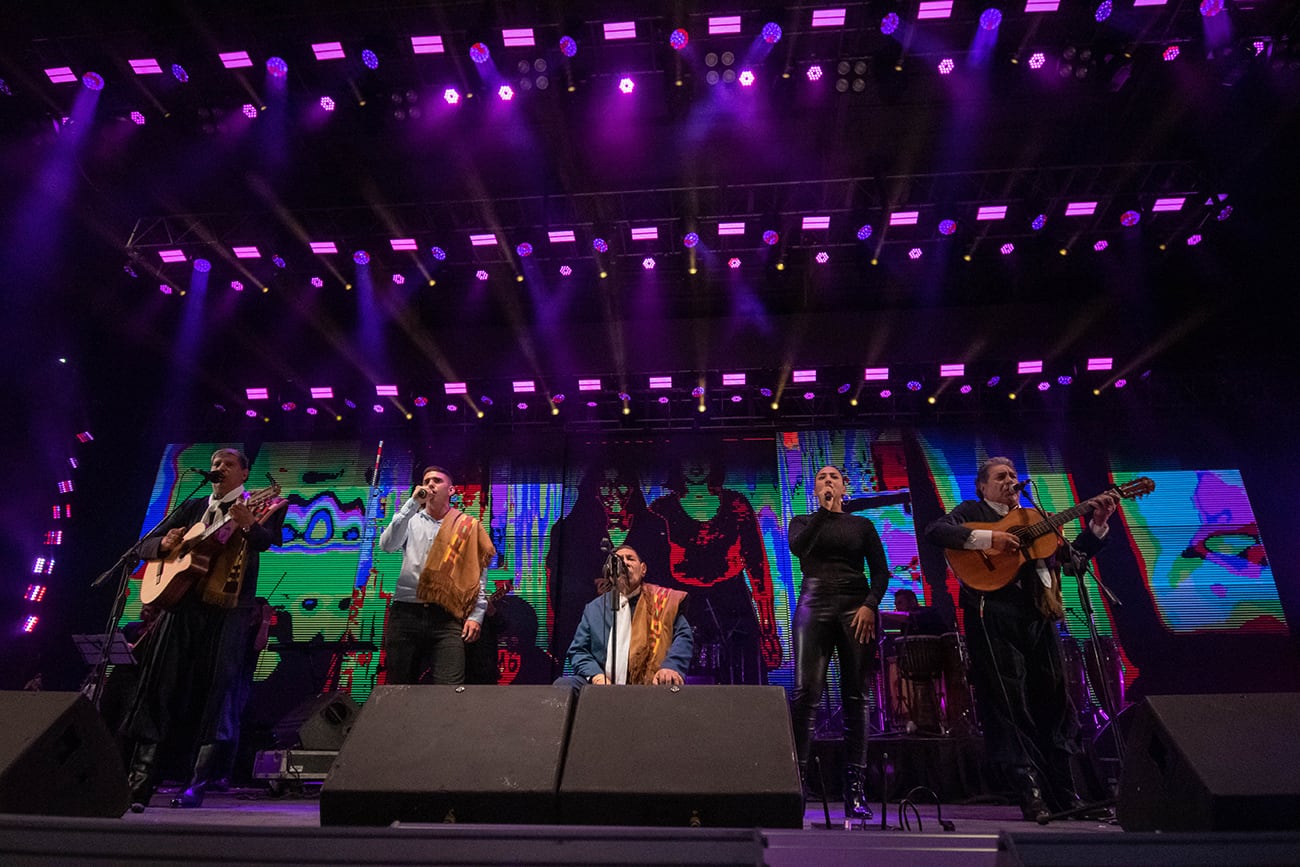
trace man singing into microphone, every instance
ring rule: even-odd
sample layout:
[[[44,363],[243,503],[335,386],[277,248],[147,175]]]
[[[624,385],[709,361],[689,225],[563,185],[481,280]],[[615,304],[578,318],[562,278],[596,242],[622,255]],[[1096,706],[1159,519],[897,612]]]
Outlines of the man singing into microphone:
[[[681,685],[691,661],[693,646],[693,632],[682,610],[687,593],[643,582],[647,567],[634,548],[625,545],[614,549],[610,562],[611,571],[617,571],[617,610],[607,592],[587,604],[567,654],[575,674],[555,680],[555,686],[569,686],[576,689],[584,685],[631,684]]]
[[[487,569],[497,552],[482,522],[452,507],[449,500],[455,490],[452,474],[438,465],[425,468],[420,484],[380,536],[379,547],[386,552],[403,551],[402,565],[389,611],[383,645],[386,684],[417,684],[428,671],[428,682],[436,684],[463,684],[465,679],[465,644],[478,640],[488,604],[484,590]]]
[[[961,586],[960,599],[988,760],[1005,771],[1018,792],[1024,817],[1033,821],[1055,810],[1074,809],[1082,804],[1074,786],[1069,756],[1077,749],[1077,720],[1068,705],[1060,643],[1054,622],[1063,618],[1059,575],[1054,558],[1024,560],[1010,584],[988,593]],[[1012,552],[1020,548],[1017,536],[1004,530],[966,528],[966,523],[996,523],[1018,507],[1027,482],[1020,482],[1011,459],[991,456],[979,466],[975,488],[981,499],[962,501],[949,514],[931,523],[924,532],[926,541],[944,548]],[[1072,543],[1080,554],[1090,557],[1101,548],[1118,501],[1108,494],[1093,498],[1090,525]]]

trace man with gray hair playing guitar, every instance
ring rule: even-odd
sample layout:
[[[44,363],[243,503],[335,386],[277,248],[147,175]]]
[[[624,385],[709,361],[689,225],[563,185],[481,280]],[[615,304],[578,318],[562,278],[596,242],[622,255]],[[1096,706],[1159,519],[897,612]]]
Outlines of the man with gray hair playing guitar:
[[[1073,550],[1090,559],[1104,544],[1109,520],[1125,492],[1115,488],[1060,514],[1046,518],[1034,510],[1020,508],[1022,484],[1010,458],[990,457],[980,465],[975,486],[980,499],[964,501],[925,529],[925,540],[946,549],[951,568],[962,581],[960,601],[989,762],[1006,770],[1018,793],[1024,818],[1035,821],[1055,811],[1079,808],[1082,803],[1074,788],[1070,760],[1075,748],[1077,722],[1068,705],[1060,641],[1055,622],[1063,617],[1056,553],[1065,541],[1055,530],[1067,520],[1090,514],[1089,526],[1073,541]]]

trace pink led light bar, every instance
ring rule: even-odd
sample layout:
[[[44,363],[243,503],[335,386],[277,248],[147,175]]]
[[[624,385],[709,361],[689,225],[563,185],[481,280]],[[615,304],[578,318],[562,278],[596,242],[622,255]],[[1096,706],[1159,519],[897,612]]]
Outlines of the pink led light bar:
[[[1054,12],[1058,11],[1060,5],[1059,0],[1027,0],[1024,10],[1027,13],[1041,13]]]
[[[1113,369],[1113,358],[1109,357],[1098,357],[1087,359],[1087,370],[1092,371],[1109,371]]]
[[[464,382],[448,382],[444,384],[444,393],[448,395],[467,394],[467,384]]]
[[[884,381],[889,379],[889,367],[879,367],[877,368],[866,368],[864,371],[864,381]]]
[[[649,387],[652,389],[668,389],[672,388],[672,376],[653,376],[649,378]]]
[[[66,83],[78,81],[78,76],[72,71],[70,67],[56,67],[43,70],[52,83]]]
[[[601,388],[601,380],[597,378],[593,379],[578,379],[578,385],[579,391],[599,391]]]
[[[792,372],[792,381],[795,383],[803,383],[816,382],[817,376],[816,370],[797,370]]]
[[[635,21],[626,21],[624,22],[607,22],[603,24],[604,39],[609,40],[632,39],[636,38],[636,26]]]
[[[954,364],[940,364],[940,377],[961,377],[965,375],[965,367],[964,363],[958,363]]]
[[[801,222],[801,229],[806,230],[825,230],[829,228],[830,216],[804,216]]]
[[[725,236],[740,235],[744,234],[745,224],[742,222],[730,222],[726,223],[718,223],[718,236]]]
[[[548,238],[551,243],[568,243],[575,242],[575,233],[571,230],[561,230],[557,231],[548,231]]]
[[[521,28],[517,29],[502,29],[503,46],[507,47],[529,47],[535,45],[535,37],[533,28]]]
[[[658,240],[658,231],[657,227],[641,227],[631,229],[631,236],[632,240]]]
[[[338,250],[335,242],[309,242],[310,251],[316,254],[337,254]]]
[[[953,0],[922,0],[918,7],[917,20],[945,19],[951,17],[953,6]]]
[[[493,233],[488,233],[484,234],[470,234],[471,246],[488,246],[497,244],[497,236]]]
[[[1157,198],[1152,208],[1152,212],[1175,212],[1181,210],[1186,201],[1186,197]]]
[[[375,390],[377,396],[397,397],[398,393],[397,385],[376,385]]]
[[[982,206],[978,209],[976,219],[978,221],[1000,220],[1006,218],[1007,206],[1003,205],[996,205],[994,206]]]
[[[1134,0],[1133,4],[1134,8],[1138,7],[1161,6],[1166,5],[1167,0]]]
[[[334,398],[334,392],[332,387],[312,387],[310,390],[310,394],[313,399],[321,400]]]
[[[709,35],[731,34],[739,33],[741,29],[741,20],[740,16],[713,16],[708,19],[708,31]]]
[[[530,380],[524,381],[513,381],[512,388],[514,393],[532,393],[536,391],[535,382],[536,381]]]
[[[833,9],[813,10],[812,14],[811,23],[811,27],[821,27],[844,26],[846,10],[843,8],[835,8]]]
[[[1065,212],[1065,216],[1089,216],[1094,214],[1098,203],[1095,200],[1090,202],[1074,202],[1068,203]]]
[[[128,62],[134,72],[139,75],[157,74],[161,74],[162,70],[158,62],[155,58],[144,58],[140,59],[130,59]]]
[[[182,250],[176,249],[171,250],[165,250],[159,251],[160,260],[166,263],[182,262],[186,260],[186,255]]]
[[[722,376],[722,382],[724,386],[745,386],[747,381],[747,375],[744,373],[724,373]]]
[[[249,67],[253,65],[251,59],[246,51],[231,52],[219,53],[219,58],[225,68],[230,69]]]
[[[1018,363],[1017,370],[1017,374],[1037,374],[1042,372],[1043,363],[1040,359],[1033,361],[1022,361]]]
[[[430,36],[412,36],[411,41],[413,53],[418,54],[445,53],[445,48],[442,37],[437,35]]]
[[[256,246],[233,246],[232,251],[236,257],[240,259],[258,258],[262,257],[259,250]]]
[[[340,42],[331,42],[327,43],[316,43],[311,45],[315,58],[319,61],[337,59],[341,59],[345,57],[345,53]]]
[[[413,251],[417,250],[417,245],[415,240],[410,238],[401,238],[397,239],[390,239],[390,245],[392,250],[397,251]]]
[[[916,225],[919,219],[919,211],[899,211],[890,214],[889,225],[894,226]]]
[[[269,399],[269,393],[267,388],[261,387],[263,388],[246,388],[246,396],[248,400],[264,400]]]

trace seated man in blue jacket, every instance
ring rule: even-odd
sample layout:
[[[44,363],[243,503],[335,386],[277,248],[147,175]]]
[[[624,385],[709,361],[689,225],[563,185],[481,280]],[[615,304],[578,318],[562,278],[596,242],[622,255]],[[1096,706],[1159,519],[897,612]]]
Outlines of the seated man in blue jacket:
[[[617,611],[608,592],[587,603],[568,653],[574,675],[557,679],[554,685],[578,687],[585,684],[681,684],[692,657],[693,633],[682,609],[686,596],[684,592],[643,582],[647,567],[634,548],[624,545],[613,551],[625,567],[619,570]],[[617,645],[611,649],[611,632]]]

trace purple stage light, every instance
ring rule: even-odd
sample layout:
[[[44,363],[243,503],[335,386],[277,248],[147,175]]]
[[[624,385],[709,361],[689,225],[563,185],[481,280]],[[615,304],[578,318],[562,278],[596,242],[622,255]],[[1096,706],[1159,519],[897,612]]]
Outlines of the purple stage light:
[[[991,388],[997,386],[1000,382],[1000,375],[994,375],[988,379],[986,385]]]
[[[172,64],[171,71],[175,79],[179,82],[184,83],[188,82],[189,78],[187,71],[179,64]]]
[[[815,256],[815,261],[819,264],[824,264],[828,263],[830,257],[828,251],[819,251]]]
[[[1199,244],[1202,240],[1202,236],[1199,234],[1193,234],[1188,237],[1186,242],[1188,246],[1195,246]]]
[[[770,246],[777,244],[779,241],[779,235],[776,231],[768,230],[763,232],[762,239],[764,243]]]
[[[254,409],[247,409],[245,412],[246,417],[251,418],[256,418],[258,415],[258,411]]]
[[[844,383],[837,388],[837,394],[844,394],[848,392],[851,387],[851,383]]]
[[[729,400],[734,403],[738,403],[742,401],[741,395],[732,395]]]
[[[753,72],[749,70],[744,70],[739,74],[738,79],[741,86],[748,87],[754,83],[755,78]]]
[[[230,288],[235,291],[239,292],[243,291],[244,287],[243,281],[236,280],[232,280],[230,284]]]
[[[594,408],[598,405],[596,401],[592,401],[588,400],[586,404],[588,408]]]
[[[489,60],[490,56],[489,48],[483,42],[476,42],[471,46],[469,51],[471,59],[478,64],[484,64]]]
[[[647,257],[643,259],[642,264],[643,269],[648,270],[653,270],[656,265],[656,260],[652,257]]]
[[[138,273],[132,265],[129,263],[123,266],[123,270],[126,274],[132,278],[138,278]]]
[[[741,266],[741,260],[737,257],[733,257],[728,260],[728,264],[729,268],[733,269],[739,269]]]
[[[623,402],[627,402],[631,400],[630,394],[620,391],[617,396],[619,400]]]
[[[527,242],[518,243],[516,250],[518,256],[523,257],[529,257],[533,252],[533,246]]]
[[[475,277],[480,281],[485,281],[489,279],[489,275],[487,271],[482,269],[476,271]]]
[[[701,397],[705,394],[705,390],[703,386],[697,386],[692,389],[691,394],[694,397]]]
[[[1039,231],[1045,227],[1047,220],[1046,214],[1040,213],[1035,217],[1031,223],[1031,228],[1035,231]]]
[[[889,389],[884,389],[879,392],[879,396],[883,399],[889,399],[892,395],[892,391]]]
[[[592,241],[592,246],[595,251],[599,253],[604,253],[608,251],[609,247],[608,243],[603,238],[597,237]]]
[[[378,414],[382,414],[386,409],[380,404],[375,404],[371,407],[373,411]]]
[[[336,106],[334,100],[328,96],[322,96],[319,102],[321,108],[328,112],[334,111]]]
[[[159,285],[159,290],[162,294],[169,295],[173,294],[173,288],[169,285],[164,283]]]
[[[502,85],[498,88],[497,95],[503,101],[509,101],[513,99],[514,91],[510,85]]]
[[[873,227],[869,224],[863,224],[858,230],[856,234],[858,239],[864,241],[870,238],[873,232]]]
[[[1003,255],[1009,255],[1014,252],[1015,247],[1013,243],[1009,242],[1003,244],[1000,248],[1000,253]]]
[[[364,250],[358,250],[353,255],[354,262],[359,265],[367,265],[370,261],[370,255]]]
[[[1201,0],[1199,7],[1200,14],[1204,17],[1211,17],[1216,16],[1223,11],[1225,5],[1223,0]]]
[[[690,232],[683,236],[683,244],[687,249],[697,247],[700,239],[698,234],[694,232]]]
[[[578,48],[576,40],[570,36],[566,35],[561,37],[558,44],[561,52],[564,56],[572,58],[576,55]]]
[[[998,29],[1002,21],[1002,15],[1001,11],[995,8],[988,8],[983,11],[979,17],[979,21],[981,28],[987,31],[992,31]]]
[[[272,263],[276,268],[281,269],[286,268],[287,264],[285,260],[279,255],[272,256]]]
[[[132,111],[130,114],[130,118],[136,125],[145,125],[146,119],[142,113],[138,111]]]
[[[973,388],[970,384],[963,384],[959,389],[960,394],[968,394],[972,392]]]
[[[1121,389],[1127,386],[1127,379],[1119,378],[1114,383],[1114,387],[1117,389]]]
[[[271,56],[266,62],[266,68],[268,73],[274,77],[279,78],[283,78],[287,75],[288,69],[288,64],[284,59],[276,56]]]
[[[356,403],[350,399],[344,399],[344,405],[349,409],[356,409]]]
[[[922,385],[919,381],[915,380],[909,380],[906,384],[906,386],[909,391],[916,392],[921,389]]]
[[[941,75],[948,75],[952,73],[955,68],[955,63],[953,59],[945,56],[936,67]]]
[[[242,107],[242,113],[251,120],[258,116],[258,110],[254,105],[245,103]]]
[[[572,268],[568,264],[560,266],[559,271],[560,275],[566,277],[571,276],[572,272]]]
[[[1108,246],[1108,242],[1104,239],[1098,241],[1093,245],[1093,249],[1098,252],[1106,250]]]
[[[1050,389],[1051,386],[1049,382],[1045,381],[1042,381],[1037,384],[1037,388],[1040,392],[1044,392]]]
[[[668,404],[670,399],[666,396],[660,396],[657,401],[661,404]]]
[[[773,391],[769,388],[764,387],[759,389],[760,396],[767,398],[772,397]]]
[[[1037,70],[1043,67],[1046,61],[1045,54],[1042,52],[1034,52],[1029,59],[1028,64],[1031,69]]]
[[[203,258],[196,258],[193,263],[193,269],[198,272],[205,273],[209,272],[211,269],[211,265],[210,261]]]
[[[433,246],[430,251],[433,258],[438,261],[444,261],[447,257],[447,252],[442,248],[437,246]]]
[[[1230,218],[1233,212],[1233,208],[1230,204],[1222,208],[1216,217],[1216,221],[1223,222]]]
[[[909,250],[908,254],[909,258],[913,260],[917,260],[921,258],[924,252],[919,248],[915,247]]]
[[[1128,227],[1135,226],[1140,222],[1141,216],[1139,212],[1135,210],[1127,210],[1120,216],[1120,221],[1123,226]]]
[[[951,235],[956,231],[957,225],[955,221],[950,219],[944,219],[939,223],[938,228],[940,233],[946,236]]]
[[[670,46],[675,50],[680,51],[685,48],[689,41],[689,35],[686,29],[678,28],[671,32],[669,39]]]
[[[104,86],[104,79],[97,73],[92,71],[84,74],[81,79],[84,86],[91,91],[101,91]]]
[[[379,65],[379,59],[375,52],[369,49],[364,49],[361,53],[361,58],[364,65],[371,70],[377,69]]]
[[[1064,386],[1071,385],[1073,380],[1071,375],[1060,375],[1057,379],[1058,384]]]
[[[808,391],[803,394],[803,398],[806,400],[813,400],[815,396],[814,392]]]
[[[289,401],[282,403],[281,407],[282,411],[289,412],[296,410],[297,406],[295,402]]]
[[[318,276],[313,276],[310,281],[312,286],[315,288],[321,288],[325,285],[323,279]]]
[[[308,407],[305,409],[305,413],[310,416],[314,416],[318,414],[318,410],[314,407]]]
[[[620,79],[618,87],[623,94],[631,94],[635,88],[635,83],[632,78],[624,76]]]
[[[452,87],[449,87],[444,90],[443,98],[448,105],[456,105],[460,100],[460,95],[457,89]]]
[[[1169,45],[1163,52],[1162,57],[1165,62],[1172,62],[1180,55],[1180,47],[1176,45]]]
[[[814,64],[808,67],[806,74],[807,78],[810,82],[815,82],[819,80],[823,77],[824,71],[820,64]]]
[[[769,44],[776,44],[782,37],[782,29],[776,22],[768,22],[762,28],[761,33],[763,40]]]
[[[885,35],[891,35],[896,32],[900,24],[900,19],[896,12],[890,12],[881,18],[880,27],[881,33]]]
[[[403,285],[405,281],[404,275],[398,273],[392,274],[392,282],[397,285]]]
[[[428,402],[428,398],[425,396],[418,396],[414,398],[413,402],[416,407],[423,407],[427,406]]]

